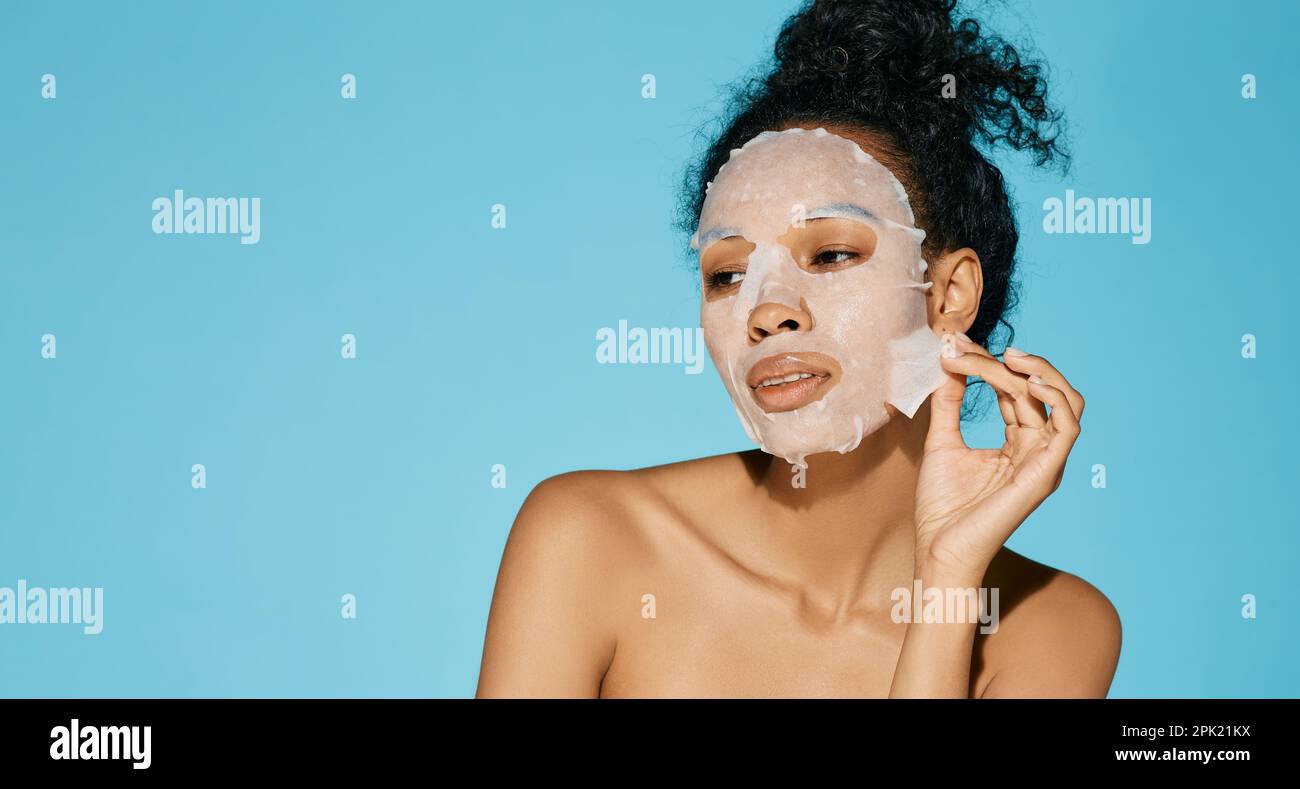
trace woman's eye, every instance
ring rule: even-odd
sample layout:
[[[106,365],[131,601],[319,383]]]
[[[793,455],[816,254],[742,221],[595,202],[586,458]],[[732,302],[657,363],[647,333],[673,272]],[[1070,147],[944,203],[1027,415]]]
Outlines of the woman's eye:
[[[719,271],[711,274],[708,279],[710,289],[724,288],[739,284],[743,279],[744,275],[744,271]]]
[[[834,268],[854,261],[860,257],[857,253],[851,250],[826,250],[817,254],[813,262],[815,266],[823,268]]]

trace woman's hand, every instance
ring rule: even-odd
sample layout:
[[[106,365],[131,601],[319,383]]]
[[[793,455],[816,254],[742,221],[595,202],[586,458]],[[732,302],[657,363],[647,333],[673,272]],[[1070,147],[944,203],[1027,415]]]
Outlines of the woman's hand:
[[[1047,360],[1008,348],[1001,361],[963,335],[945,335],[945,351],[940,360],[948,379],[931,397],[931,418],[918,480],[916,514],[916,577],[942,578],[979,586],[990,561],[1013,532],[1036,507],[1059,486],[1069,452],[1079,434],[1085,400]],[[965,444],[960,429],[960,414],[967,376],[979,377],[994,388],[1006,427],[1004,445],[998,449],[973,449]]]

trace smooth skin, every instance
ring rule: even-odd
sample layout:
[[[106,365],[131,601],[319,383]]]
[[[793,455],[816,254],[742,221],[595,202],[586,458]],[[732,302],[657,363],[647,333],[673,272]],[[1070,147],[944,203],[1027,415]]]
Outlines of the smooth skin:
[[[1003,543],[1061,483],[1067,458],[1079,434],[1085,399],[1046,358],[1008,349],[1001,361],[960,333],[974,322],[983,284],[978,254],[963,247],[930,264],[929,324],[957,353],[940,359],[948,378],[911,420],[897,413],[851,453],[811,455],[804,488],[795,488],[789,464],[754,450],[629,471],[579,471],[546,479],[528,495],[507,541],[491,606],[477,697],[1105,697],[1115,672],[1121,645],[1121,622],[1110,600],[1085,580],[1018,555]],[[924,588],[998,588],[999,627],[985,635],[972,614],[965,622],[895,622],[892,590],[911,587],[917,578]],[[993,386],[1006,428],[1001,448],[970,448],[961,436],[959,415],[968,375]],[[781,305],[763,303],[750,315],[750,333],[758,337],[810,328],[816,316]],[[830,130],[857,138],[870,153],[870,140],[850,130]],[[700,266],[706,280],[711,263],[706,253]]]

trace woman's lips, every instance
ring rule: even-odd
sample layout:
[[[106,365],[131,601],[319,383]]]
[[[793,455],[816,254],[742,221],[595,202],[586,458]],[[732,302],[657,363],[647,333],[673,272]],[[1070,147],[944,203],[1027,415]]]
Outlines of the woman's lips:
[[[779,354],[760,360],[749,370],[746,381],[757,404],[765,411],[771,413],[795,410],[818,400],[837,384],[841,374],[840,366],[832,358],[820,353],[800,353]]]

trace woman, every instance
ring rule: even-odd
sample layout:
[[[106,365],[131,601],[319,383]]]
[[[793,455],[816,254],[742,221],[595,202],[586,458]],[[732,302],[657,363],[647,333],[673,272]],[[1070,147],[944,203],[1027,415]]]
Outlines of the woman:
[[[1013,301],[1012,272],[1018,235],[1002,176],[975,144],[1030,151],[1040,164],[1063,160],[1040,69],[969,19],[955,23],[947,0],[818,0],[788,20],[777,38],[775,69],[738,92],[729,121],[688,177],[682,224],[700,253],[702,322],[711,355],[751,436],[764,448],[626,472],[583,471],[547,479],[528,496],[507,542],[489,619],[478,696],[1099,697],[1106,695],[1118,660],[1121,624],[1111,603],[1089,583],[1006,550],[1005,540],[1059,484],[1085,408],[1077,389],[1046,359],[1006,346],[1000,360],[987,349]],[[991,386],[1007,428],[1002,448],[972,450],[959,432],[968,375]]]

